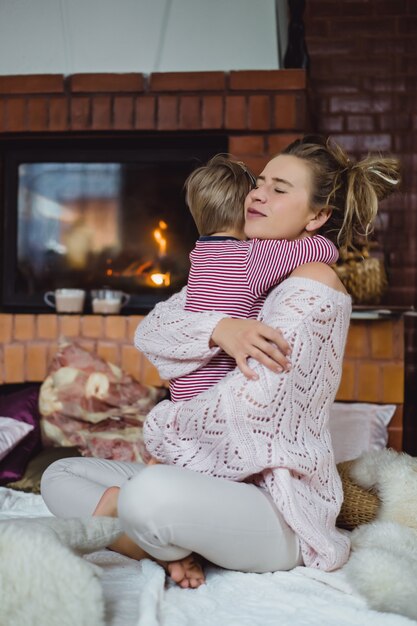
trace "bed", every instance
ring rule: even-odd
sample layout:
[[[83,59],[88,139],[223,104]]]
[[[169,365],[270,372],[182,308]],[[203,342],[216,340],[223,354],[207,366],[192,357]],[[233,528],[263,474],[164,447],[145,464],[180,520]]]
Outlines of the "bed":
[[[211,566],[207,570],[207,583],[197,590],[183,590],[166,581],[164,570],[152,561],[137,562],[107,550],[100,550],[82,557],[101,569],[101,585],[105,607],[105,626],[196,626],[245,626],[335,626],[398,626],[417,623],[396,613],[384,613],[370,609],[367,600],[353,588],[344,570],[327,573],[299,567],[290,572],[269,573],[260,575],[226,571]],[[403,399],[401,371],[403,364],[403,347],[394,340],[401,332],[399,320],[383,321],[384,328],[373,326],[360,319],[353,322],[346,354],[344,375],[338,399],[345,402],[367,402],[375,406],[391,403],[395,405],[394,419],[389,428],[390,445],[401,449],[401,420]],[[0,486],[0,521],[45,517],[50,515],[39,495]],[[395,373],[397,385],[391,385],[389,394],[384,372]],[[372,384],[362,385],[360,372],[374,375]],[[391,338],[382,340],[382,330],[391,332]],[[46,613],[44,624],[53,626],[61,622],[49,621]]]
[[[325,573],[299,567],[292,571],[258,575],[224,571],[214,567],[207,569],[207,583],[197,590],[182,590],[171,584],[166,584],[164,571],[160,566],[150,561],[137,562],[107,550],[102,550],[85,557],[100,568],[102,572],[101,580],[106,610],[105,626],[193,626],[197,623],[201,626],[242,626],[246,624],[252,626],[340,626],[398,626],[416,623],[395,613],[382,613],[369,609],[364,598],[353,590],[343,572]],[[0,487],[0,519],[5,520],[18,517],[35,517],[49,515],[40,496]],[[54,621],[49,622],[46,614],[44,624],[59,624]]]

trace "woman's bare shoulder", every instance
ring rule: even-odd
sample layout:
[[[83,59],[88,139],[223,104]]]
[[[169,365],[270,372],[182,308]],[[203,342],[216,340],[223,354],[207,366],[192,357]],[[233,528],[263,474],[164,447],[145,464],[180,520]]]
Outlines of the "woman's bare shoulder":
[[[345,288],[333,269],[324,263],[307,263],[297,268],[292,272],[291,277],[303,277],[318,281],[340,292],[347,293]]]

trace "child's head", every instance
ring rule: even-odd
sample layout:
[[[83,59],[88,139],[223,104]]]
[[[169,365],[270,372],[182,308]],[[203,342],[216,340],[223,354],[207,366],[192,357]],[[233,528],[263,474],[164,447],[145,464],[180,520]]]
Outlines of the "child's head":
[[[255,180],[253,175],[242,162],[235,161],[228,155],[215,155],[206,165],[200,167],[191,173],[185,182],[186,200],[199,232],[201,236],[232,230],[243,231],[244,219],[244,201]]]
[[[400,165],[398,159],[376,155],[369,155],[358,162],[351,161],[344,150],[336,143],[324,138],[312,136],[307,136],[294,142],[284,150],[283,154],[295,156],[308,165],[312,176],[311,204],[318,209],[328,206],[331,210],[331,215],[320,231],[334,241],[341,247],[348,246],[365,237],[372,231],[378,208],[378,202],[399,188],[400,180]]]

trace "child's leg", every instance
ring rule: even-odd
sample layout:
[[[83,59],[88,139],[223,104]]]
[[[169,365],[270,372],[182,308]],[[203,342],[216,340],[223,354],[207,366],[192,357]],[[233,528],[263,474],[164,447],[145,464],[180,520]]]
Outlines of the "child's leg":
[[[269,496],[254,485],[234,482],[207,476],[179,467],[156,465],[144,469],[121,487],[118,499],[118,512],[121,523],[128,536],[154,558],[166,561],[180,560],[193,553],[197,553],[212,562],[223,567],[242,571],[261,572],[290,569],[302,563],[298,539],[292,530],[288,527]]]

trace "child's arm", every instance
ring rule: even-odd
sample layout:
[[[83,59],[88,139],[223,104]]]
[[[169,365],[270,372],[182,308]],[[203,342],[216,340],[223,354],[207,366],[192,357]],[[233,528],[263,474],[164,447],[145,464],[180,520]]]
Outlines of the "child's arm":
[[[248,262],[247,269],[249,284],[253,293],[258,296],[267,292],[274,286],[289,275],[296,267],[311,262],[321,262],[329,264],[336,262],[339,256],[337,248],[331,241],[320,235],[294,240],[265,240],[255,239],[249,242]]]

